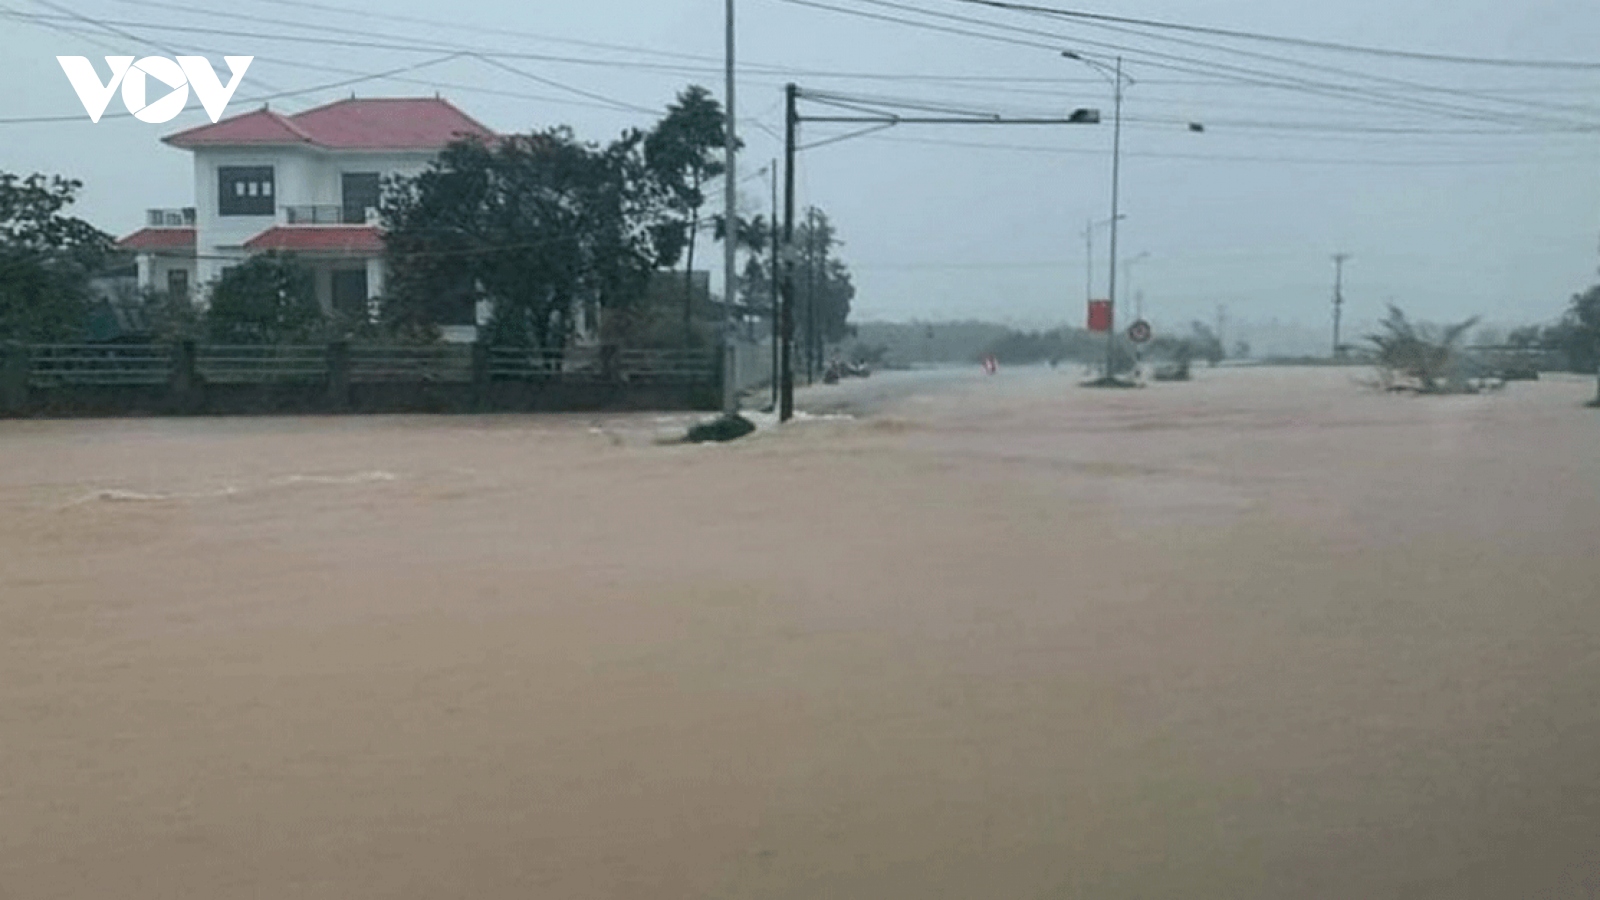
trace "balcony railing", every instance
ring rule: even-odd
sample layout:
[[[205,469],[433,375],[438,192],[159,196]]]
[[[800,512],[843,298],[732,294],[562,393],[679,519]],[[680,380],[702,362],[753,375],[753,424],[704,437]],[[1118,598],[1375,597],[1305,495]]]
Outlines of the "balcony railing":
[[[284,216],[284,223],[288,225],[307,225],[338,224],[342,223],[342,208],[337,205],[294,205],[282,207]]]
[[[192,207],[184,208],[153,208],[147,210],[147,226],[152,227],[191,227],[195,226],[196,210]]]
[[[352,207],[348,208],[337,204],[307,204],[282,206],[284,225],[323,225],[340,224],[363,225],[371,223],[373,219],[373,210],[369,208],[358,210]]]

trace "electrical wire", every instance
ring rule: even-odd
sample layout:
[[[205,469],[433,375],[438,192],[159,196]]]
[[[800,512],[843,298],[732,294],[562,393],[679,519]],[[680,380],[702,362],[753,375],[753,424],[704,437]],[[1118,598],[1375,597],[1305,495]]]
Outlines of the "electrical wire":
[[[1126,158],[1215,162],[1274,163],[1305,165],[1403,167],[1554,165],[1592,165],[1592,158],[1578,157],[1557,160],[1545,159],[1369,159],[1326,157],[1304,157],[1273,155],[1243,155],[1204,153],[1178,153],[1155,151],[1125,151],[1121,154]],[[1109,151],[1085,148],[1013,144],[1007,143],[907,136],[869,135],[864,140],[931,146],[1019,152],[1069,156],[1108,157]]]
[[[445,56],[385,71],[319,84],[304,88],[278,91],[244,98],[237,102],[249,105],[287,98],[333,90],[369,81],[386,79],[402,73],[414,71],[445,62],[461,54],[450,54]],[[0,125],[11,124],[39,124],[59,122],[84,122],[83,115],[44,116],[0,118]],[[102,121],[108,119],[131,118],[135,115],[130,112],[107,112],[101,116]],[[195,106],[185,106],[186,111],[199,109]]]
[[[1584,61],[1493,58],[1411,51],[1219,28],[1158,20],[1136,18],[1000,0],[951,0],[963,4],[1075,19],[1123,24],[1294,46],[1305,48],[1407,60],[1477,66],[1592,71],[1600,71],[1600,62]]]
[[[407,48],[420,52],[435,52],[441,50],[451,57],[469,56],[506,71],[570,93],[597,101],[617,110],[652,113],[659,111],[578,88],[559,81],[530,73],[496,60],[490,55],[454,47],[435,48],[431,51],[424,47]],[[307,39],[294,36],[271,36],[254,34],[249,36],[294,41],[308,41],[314,43],[340,43],[333,39]],[[0,13],[0,17],[13,17],[36,21],[46,18],[8,10]],[[183,30],[232,35],[239,33],[212,29],[179,28]],[[72,16],[77,19],[102,24],[138,26],[142,23],[106,23],[80,16]],[[130,31],[118,31],[131,39],[143,41],[138,35]],[[279,91],[280,96],[293,96],[303,92]],[[0,119],[0,124],[24,120]],[[167,49],[173,55],[177,55],[177,50]],[[30,121],[41,121],[37,116]],[[48,27],[50,23],[40,22]]]
[[[1202,59],[1158,52],[1131,46],[1064,35],[1058,33],[930,10],[886,0],[853,0],[857,3],[1034,37],[1045,37],[1065,43],[1099,47],[1109,51],[1137,55],[1145,65],[1159,65],[1153,60],[1169,60],[1192,65],[1209,66],[1214,72],[1280,79],[1287,86],[1339,91],[1351,96],[1367,96],[1405,104],[1415,109],[1460,115],[1485,120],[1511,121],[1522,120],[1533,122],[1546,121],[1527,116],[1517,116],[1430,101],[1416,101],[1406,97],[1332,82],[1318,82],[1281,73],[1229,65]],[[1339,69],[1331,69],[1341,75],[1391,81],[1412,90],[1433,88],[1402,80]],[[1330,69],[1279,57],[1265,57],[1276,62]],[[901,24],[918,25],[914,20],[902,20]],[[1505,103],[1514,102],[1492,97],[1495,102]],[[1235,51],[1259,57],[1266,55]]]

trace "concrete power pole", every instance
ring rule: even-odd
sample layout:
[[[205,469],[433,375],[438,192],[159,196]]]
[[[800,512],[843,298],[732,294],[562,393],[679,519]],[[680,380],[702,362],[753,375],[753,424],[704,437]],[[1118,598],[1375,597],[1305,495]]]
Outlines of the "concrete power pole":
[[[1093,243],[1093,234],[1095,226],[1095,221],[1091,218],[1087,224],[1084,232],[1086,249],[1085,259],[1086,263],[1086,286],[1085,311],[1094,298],[1093,293],[1094,280],[1093,273],[1093,260],[1094,256]]]
[[[1336,267],[1336,278],[1333,303],[1333,355],[1336,359],[1342,355],[1341,341],[1342,308],[1344,301],[1342,294],[1342,274],[1345,263],[1353,257],[1347,253],[1339,253],[1332,256]]]
[[[770,259],[771,269],[771,382],[773,411],[778,412],[780,407],[781,371],[780,345],[782,332],[781,323],[780,233],[778,195],[778,161],[774,158],[770,164],[771,186]]]
[[[1108,294],[1111,318],[1108,324],[1105,379],[1108,384],[1114,379],[1114,353],[1116,334],[1116,326],[1118,229],[1120,217],[1120,152],[1124,80],[1122,57],[1118,56],[1115,69],[1114,98],[1115,105],[1112,180],[1112,203],[1110,231],[1110,260]]]
[[[735,0],[726,0],[726,101],[725,150],[726,174],[724,233],[725,266],[724,297],[726,310],[723,342],[723,411],[730,415],[738,413],[738,395],[736,379],[737,356],[735,346],[735,304],[737,300],[737,243],[738,229],[737,128],[735,82]]]

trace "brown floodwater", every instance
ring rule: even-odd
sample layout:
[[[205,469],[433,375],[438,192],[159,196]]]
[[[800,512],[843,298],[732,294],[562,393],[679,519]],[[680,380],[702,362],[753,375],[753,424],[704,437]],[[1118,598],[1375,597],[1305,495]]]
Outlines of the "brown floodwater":
[[[1078,390],[1066,371],[891,374],[802,394],[811,409],[845,411],[718,448],[657,445],[682,419],[656,416],[416,417],[0,422],[0,896],[23,898],[1287,898],[1600,897],[1600,413],[1582,408],[1593,381],[1556,378],[1486,396],[1430,399],[1384,395],[1358,385],[1353,370],[1218,370],[1135,393]]]

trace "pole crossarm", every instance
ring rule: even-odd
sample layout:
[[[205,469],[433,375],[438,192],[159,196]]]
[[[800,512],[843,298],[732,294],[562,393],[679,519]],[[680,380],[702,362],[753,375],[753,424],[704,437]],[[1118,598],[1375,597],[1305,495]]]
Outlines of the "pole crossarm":
[[[889,125],[916,124],[939,125],[1060,125],[1099,124],[1098,110],[1093,110],[1094,118],[1080,117],[1040,118],[1008,118],[1004,117],[984,118],[961,117],[885,116],[800,116],[801,122],[858,124],[879,123]]]
[[[850,111],[849,113],[812,115],[801,113],[797,108],[794,114],[796,122],[895,126],[900,125],[1010,125],[1029,126],[1094,125],[1101,122],[1100,110],[1093,108],[1079,108],[1064,116],[1011,116],[905,99],[840,94],[829,92],[806,91],[795,88],[795,99]],[[911,111],[907,113],[895,112],[895,108]]]
[[[971,125],[1060,126],[1101,124],[1100,109],[1081,107],[1064,116],[1014,116],[966,110],[921,101],[803,91],[794,83],[785,86],[785,111],[784,204],[782,237],[783,253],[774,253],[775,269],[781,260],[778,296],[777,401],[779,420],[786,422],[794,415],[794,368],[793,363],[795,287],[795,165],[797,153],[901,125]],[[849,133],[828,137],[804,146],[798,143],[799,127],[804,122],[865,126]],[[803,115],[798,108],[802,99],[852,114]],[[916,111],[911,116],[892,112],[894,108]],[[808,346],[808,362],[812,362],[816,348]],[[809,330],[814,335],[815,324]]]

